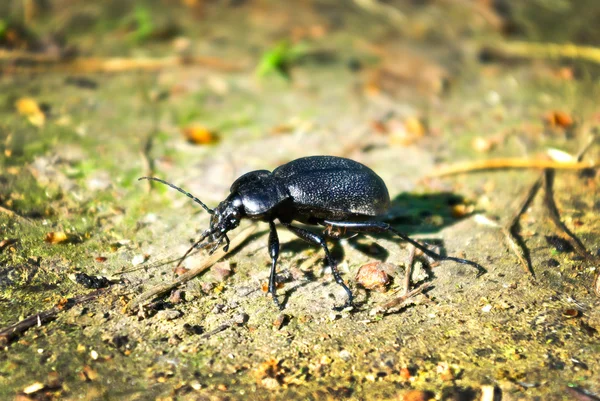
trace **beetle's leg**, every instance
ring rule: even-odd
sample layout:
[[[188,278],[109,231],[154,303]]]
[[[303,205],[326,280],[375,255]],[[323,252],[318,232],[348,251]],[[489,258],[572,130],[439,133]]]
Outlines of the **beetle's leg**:
[[[220,236],[222,237],[219,237],[217,242],[216,243],[211,249],[209,252],[209,255],[212,255],[218,248],[223,241],[224,237],[225,236]]]
[[[270,295],[271,295],[276,306],[281,310],[282,308],[277,298],[276,293],[276,266],[279,255],[279,241],[278,236],[275,225],[273,221],[269,221],[270,232],[268,246],[269,254],[271,258],[271,267],[268,287],[268,291]]]
[[[325,220],[324,224],[336,227],[342,227],[351,231],[360,232],[382,233],[388,231],[398,236],[405,241],[408,242],[420,250],[425,254],[435,260],[441,261],[446,260],[450,260],[458,263],[471,265],[479,271],[478,276],[479,276],[487,272],[486,269],[477,263],[469,260],[453,257],[443,256],[428,249],[405,234],[396,230],[387,223],[378,221],[353,222],[333,221]]]
[[[226,252],[228,252],[230,244],[230,241],[226,233],[224,236],[224,238],[226,242],[226,244],[223,249]]]
[[[194,243],[186,252],[180,259],[176,267],[178,268],[189,254],[194,249],[199,246],[201,242],[202,242],[212,233],[211,229],[208,229],[204,231],[199,240]]]
[[[344,307],[353,306],[353,297],[352,293],[345,283],[340,275],[336,265],[331,256],[325,241],[323,237],[310,231],[290,225],[289,223],[281,223],[294,234],[305,241],[321,246],[325,252],[327,263],[330,267],[336,283],[340,285],[344,289],[348,296],[347,302],[345,303]]]

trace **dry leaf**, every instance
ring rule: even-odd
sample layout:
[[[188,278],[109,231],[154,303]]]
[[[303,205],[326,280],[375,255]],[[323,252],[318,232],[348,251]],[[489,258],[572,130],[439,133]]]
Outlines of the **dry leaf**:
[[[210,144],[214,143],[218,140],[218,136],[213,132],[205,127],[197,125],[198,126],[194,126],[186,127],[182,128],[182,132],[188,142],[195,144],[202,145]]]
[[[390,137],[390,141],[392,144],[409,145],[422,138],[426,133],[426,129],[421,120],[415,117],[407,117],[403,122],[390,121],[387,128],[391,131]]]
[[[488,152],[490,151],[496,146],[497,142],[495,140],[478,136],[479,137],[475,137],[472,141],[472,146],[475,151],[482,153]]]
[[[51,244],[58,244],[67,242],[69,240],[69,236],[64,232],[60,231],[62,232],[50,232],[46,234],[44,241]]]
[[[565,163],[572,163],[577,162],[577,158],[574,156],[564,151],[554,148],[548,148],[546,152],[551,159],[556,162]]]
[[[568,128],[573,125],[573,120],[571,116],[567,113],[562,111],[551,111],[546,115],[545,119],[548,124],[552,127]]]
[[[46,117],[36,100],[31,98],[25,97],[17,100],[15,106],[19,114],[27,117],[30,123],[35,126],[40,127],[45,124]]]

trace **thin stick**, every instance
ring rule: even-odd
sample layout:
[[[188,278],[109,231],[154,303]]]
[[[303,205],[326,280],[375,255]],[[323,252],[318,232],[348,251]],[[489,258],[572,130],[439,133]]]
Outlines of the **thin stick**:
[[[0,329],[0,346],[4,346],[22,334],[27,330],[33,326],[40,325],[55,319],[58,314],[71,308],[76,305],[84,303],[97,298],[102,295],[110,289],[110,287],[100,289],[88,294],[69,299],[66,305],[56,306],[49,310],[38,313],[7,327]]]
[[[5,72],[47,73],[52,71],[57,72],[88,73],[118,73],[132,71],[153,71],[180,66],[197,66],[199,65],[225,71],[238,71],[242,69],[241,65],[227,62],[217,58],[205,57],[184,57],[176,56],[159,58],[77,58],[70,60],[57,60],[50,57],[46,58],[35,55],[19,52],[14,53],[4,51],[0,53],[0,60],[11,60],[32,59],[30,60],[44,63],[30,67],[19,66],[12,69],[5,68]]]
[[[212,266],[222,258],[227,253],[220,247],[215,253],[210,256],[199,265],[180,276],[175,280],[169,283],[158,285],[141,294],[129,303],[127,307],[129,311],[134,311],[141,305],[147,301],[155,297],[163,294],[189,281]],[[231,242],[230,251],[238,247],[254,233],[257,229],[257,225],[253,225],[241,231]]]
[[[398,28],[402,29],[404,26],[407,18],[400,10],[391,5],[381,2],[377,0],[354,0],[354,3],[358,6],[374,14],[381,15],[390,19]]]
[[[154,176],[154,163],[151,154],[153,143],[153,135],[151,132],[146,139],[143,148],[140,153],[141,153],[142,163],[144,167],[145,176]],[[152,186],[152,181],[147,179],[146,184],[146,193],[150,193]]]
[[[600,167],[600,162],[591,161],[585,162],[558,162],[550,160],[540,159],[502,158],[501,158],[499,159],[494,159],[470,161],[456,164],[449,166],[440,168],[427,175],[430,177],[438,177],[466,173],[470,173],[480,171],[502,169],[544,169],[549,168],[567,170],[580,170],[590,168],[595,168]]]
[[[410,284],[412,272],[412,269],[415,258],[416,252],[416,247],[409,245],[410,251],[409,249],[409,254],[407,260],[405,275],[404,280],[404,290],[403,294],[405,295],[409,293],[410,288]]]
[[[370,315],[374,315],[380,313],[384,313],[390,310],[390,309],[401,305],[411,298],[423,292],[432,286],[432,283],[428,282],[401,296],[393,299],[381,305],[374,308],[370,311]]]
[[[14,218],[19,221],[27,224],[30,225],[32,224],[32,221],[27,218],[22,216],[11,210],[0,206],[0,212],[8,215],[9,216]]]
[[[585,60],[600,64],[600,48],[589,46],[580,46],[572,44],[530,43],[532,42],[515,41],[511,42],[505,42],[488,47],[490,51],[498,53],[498,55],[506,57],[521,57],[529,59],[568,59]]]
[[[523,241],[520,237],[517,232],[521,215],[526,211],[533,199],[541,187],[543,177],[542,173],[531,186],[521,201],[519,206],[516,211],[507,223],[502,227],[502,231],[511,249],[516,255],[525,272],[531,276],[535,281],[535,275],[528,252]]]

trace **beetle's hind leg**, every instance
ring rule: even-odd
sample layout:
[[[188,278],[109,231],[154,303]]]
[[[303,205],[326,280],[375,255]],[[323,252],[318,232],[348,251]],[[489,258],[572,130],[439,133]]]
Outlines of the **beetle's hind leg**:
[[[268,248],[272,263],[271,267],[268,288],[269,295],[271,295],[275,304],[280,310],[283,309],[278,300],[276,293],[276,266],[279,255],[279,241],[277,232],[273,221],[269,221],[270,232],[269,237]]]
[[[331,269],[335,280],[345,291],[348,297],[347,301],[342,308],[353,306],[353,297],[352,293],[343,280],[338,270],[336,265],[331,256],[325,240],[323,237],[310,231],[297,227],[293,226],[288,223],[282,223],[287,229],[300,238],[310,243],[321,246],[325,252],[327,264]]]
[[[435,260],[441,261],[448,260],[463,264],[471,265],[478,270],[478,276],[486,273],[486,269],[477,263],[469,260],[447,256],[443,256],[426,248],[418,242],[412,239],[407,235],[396,230],[387,223],[378,221],[351,222],[335,221],[324,221],[324,225],[340,228],[344,228],[350,231],[369,233],[382,233],[388,231],[398,236],[405,241],[411,244],[428,256]]]

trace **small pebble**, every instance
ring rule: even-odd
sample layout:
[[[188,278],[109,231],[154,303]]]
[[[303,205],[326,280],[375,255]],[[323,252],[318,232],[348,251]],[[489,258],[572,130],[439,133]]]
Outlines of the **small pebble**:
[[[34,382],[34,383],[24,388],[23,391],[26,394],[32,394],[41,390],[46,386],[43,383],[39,382]]]
[[[339,355],[340,359],[341,359],[346,362],[350,361],[352,358],[352,356],[350,352],[344,349],[345,350],[341,350],[338,355]]]
[[[390,281],[389,274],[385,271],[389,268],[383,263],[379,262],[373,262],[361,266],[355,278],[356,281],[363,287],[369,290],[375,290],[383,293]]]
[[[182,316],[184,314],[180,311],[178,310],[174,310],[170,309],[172,310],[160,310],[156,315],[156,317],[160,320],[164,320],[169,321],[174,320]]]
[[[238,325],[243,325],[247,321],[249,316],[248,315],[244,313],[240,313],[240,314],[235,315],[232,320],[232,322]]]
[[[191,325],[187,323],[186,322],[183,326],[183,328],[185,331],[187,333],[191,335],[199,335],[203,333],[204,331],[204,329],[199,325]]]
[[[148,256],[143,254],[139,254],[134,256],[131,262],[133,266],[137,266],[143,264],[148,258]]]

